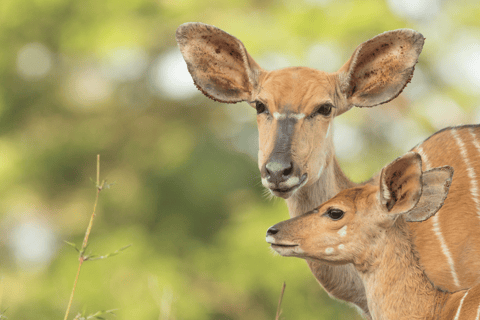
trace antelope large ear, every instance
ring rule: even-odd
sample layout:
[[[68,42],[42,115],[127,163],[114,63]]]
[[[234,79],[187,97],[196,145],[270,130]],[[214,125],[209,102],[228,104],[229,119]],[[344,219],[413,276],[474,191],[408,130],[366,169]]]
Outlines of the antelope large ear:
[[[406,221],[413,222],[418,222],[426,220],[435,214],[442,207],[447,196],[451,184],[454,171],[452,167],[444,166],[445,167],[434,168],[423,173],[422,178],[422,194],[416,206],[405,215]]]
[[[359,45],[351,57],[339,71],[340,87],[348,103],[346,109],[339,112],[344,112],[353,106],[362,107],[372,107],[390,101],[399,95],[412,77],[415,65],[422,50],[425,39],[422,34],[410,29],[400,29],[383,33]]]
[[[176,30],[176,40],[195,84],[200,91],[208,97],[219,102],[232,103],[243,101],[251,101],[253,93],[258,84],[258,79],[262,70],[256,62],[250,57],[241,41],[227,33],[213,26],[200,23],[184,23]]]
[[[380,178],[380,189],[379,198],[381,203],[390,214],[403,214],[413,209],[417,204],[422,193],[422,164],[421,157],[418,153],[410,152],[405,155],[395,160],[383,169]]]

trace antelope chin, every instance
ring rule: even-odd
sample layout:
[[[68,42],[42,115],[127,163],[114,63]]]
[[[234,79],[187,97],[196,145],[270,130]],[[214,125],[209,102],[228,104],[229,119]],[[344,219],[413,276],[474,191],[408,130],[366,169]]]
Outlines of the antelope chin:
[[[287,199],[293,195],[297,191],[306,184],[308,179],[306,174],[302,174],[301,178],[293,177],[285,182],[282,183],[278,186],[274,185],[270,183],[266,182],[266,179],[262,179],[262,184],[275,196],[280,197],[284,199]],[[289,186],[291,184],[290,180],[294,182],[293,186]]]

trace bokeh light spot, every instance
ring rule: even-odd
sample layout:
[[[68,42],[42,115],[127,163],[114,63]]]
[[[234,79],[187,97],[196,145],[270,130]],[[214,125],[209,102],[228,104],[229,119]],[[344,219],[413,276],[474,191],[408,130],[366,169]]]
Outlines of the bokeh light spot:
[[[17,57],[17,70],[20,76],[25,79],[29,80],[33,80],[45,77],[48,74],[52,67],[52,56],[50,52],[47,47],[40,43],[29,43],[21,48],[18,52]]]
[[[172,99],[179,100],[191,98],[193,96],[198,92],[189,73],[185,62],[181,54],[177,48],[164,54],[159,57],[154,64],[150,79],[152,86],[158,93]]]

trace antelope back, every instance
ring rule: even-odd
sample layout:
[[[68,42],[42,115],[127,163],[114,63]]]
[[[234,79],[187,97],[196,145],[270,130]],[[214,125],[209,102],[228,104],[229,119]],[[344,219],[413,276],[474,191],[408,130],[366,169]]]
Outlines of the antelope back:
[[[419,153],[422,158],[422,169],[427,170],[434,167],[448,165],[453,167],[455,172],[448,196],[443,206],[433,218],[423,223],[412,223],[408,225],[415,234],[415,244],[422,264],[427,275],[437,287],[453,292],[462,289],[470,288],[480,280],[480,188],[480,128],[477,124],[443,129],[411,150]]]

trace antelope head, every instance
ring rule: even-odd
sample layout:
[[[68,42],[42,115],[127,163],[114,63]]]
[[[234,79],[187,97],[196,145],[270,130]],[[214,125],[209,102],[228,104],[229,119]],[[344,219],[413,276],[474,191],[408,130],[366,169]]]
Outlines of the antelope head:
[[[382,247],[382,243],[385,239],[385,231],[393,226],[400,217],[406,221],[423,221],[434,215],[442,206],[447,195],[453,174],[453,168],[446,166],[422,172],[421,157],[416,153],[410,152],[394,161],[383,169],[378,183],[371,184],[344,190],[334,197],[309,213],[279,223],[268,229],[266,239],[275,251],[284,256],[293,256],[335,264],[353,263],[357,265],[367,263],[369,252]]]
[[[245,101],[256,109],[259,134],[259,144],[258,163],[262,179],[262,184],[275,195],[287,199],[302,187],[314,184],[333,160],[334,156],[332,133],[332,119],[354,107],[371,107],[390,101],[399,95],[411,78],[419,55],[423,47],[424,39],[421,34],[409,29],[401,29],[383,33],[359,45],[349,60],[335,74],[304,67],[293,67],[271,71],[263,70],[247,52],[242,42],[231,35],[213,26],[197,23],[185,23],[177,29],[176,38],[190,73],[198,89],[209,98],[223,103],[234,103]]]

